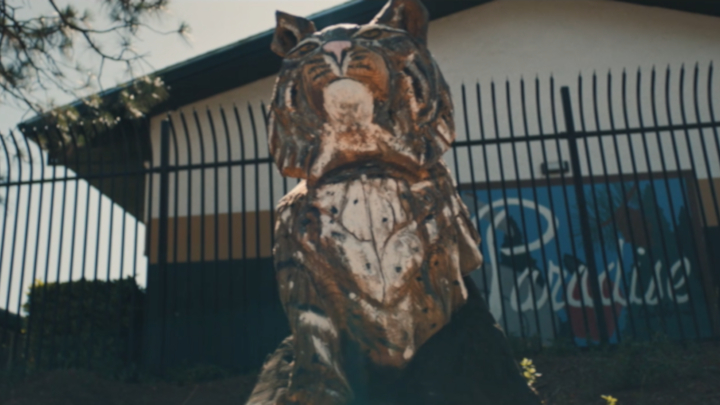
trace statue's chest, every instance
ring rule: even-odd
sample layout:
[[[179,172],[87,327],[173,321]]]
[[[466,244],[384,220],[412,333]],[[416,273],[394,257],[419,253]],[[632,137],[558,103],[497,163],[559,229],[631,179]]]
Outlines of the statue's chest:
[[[306,233],[310,236],[305,242],[309,249],[315,251],[317,260],[324,260],[334,272],[337,282],[380,303],[397,302],[405,293],[404,288],[409,282],[419,277],[428,254],[438,250],[436,245],[444,228],[450,228],[450,210],[435,184],[428,182],[412,184],[393,178],[382,178],[368,179],[363,177],[355,180],[322,186],[308,197],[309,208],[314,212],[316,231]]]
[[[312,281],[313,287],[325,304],[335,325],[353,337],[376,363],[398,367],[407,362],[418,347],[450,320],[453,312],[465,302],[466,294],[461,272],[460,237],[458,226],[459,200],[448,175],[416,183],[389,177],[369,178],[360,175],[358,178],[302,190],[292,199],[288,210],[281,210],[279,220],[293,240],[292,260],[300,265]]]

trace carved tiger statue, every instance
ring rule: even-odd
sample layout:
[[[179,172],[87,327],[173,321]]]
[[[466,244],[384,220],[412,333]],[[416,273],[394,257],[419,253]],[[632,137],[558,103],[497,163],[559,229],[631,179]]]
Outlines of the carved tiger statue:
[[[464,342],[443,341],[442,332],[458,334],[449,327],[474,299],[474,315],[465,315],[466,322],[474,322],[478,328],[454,327],[479,332],[478,341],[489,341],[482,350],[509,354],[508,346],[467,274],[481,266],[480,239],[455,188],[451,175],[441,158],[455,138],[452,103],[449,88],[427,48],[429,14],[420,1],[393,0],[367,25],[340,24],[318,31],[310,20],[278,12],[272,50],[284,58],[269,111],[269,148],[282,174],[304,180],[278,203],[274,257],[279,294],[293,334],[267,360],[248,405],[284,404],[417,403],[454,403],[448,394],[456,395],[460,388],[437,382],[463,370],[425,370],[417,358],[444,356],[443,349],[458,352]],[[525,395],[525,402],[503,402],[500,397],[468,387],[463,404],[538,404],[521,377],[510,355],[498,364],[490,364],[491,370],[516,385],[513,389]],[[485,360],[470,356],[479,365],[496,354],[488,353]],[[412,388],[424,379],[436,382]],[[422,392],[425,399],[407,399]],[[446,373],[439,380],[431,375],[438,372]]]

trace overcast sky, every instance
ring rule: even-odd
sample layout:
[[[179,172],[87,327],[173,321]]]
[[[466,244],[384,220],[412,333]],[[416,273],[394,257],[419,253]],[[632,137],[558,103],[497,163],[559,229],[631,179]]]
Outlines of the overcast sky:
[[[175,35],[161,36],[145,30],[142,34],[142,41],[136,44],[139,51],[148,54],[147,60],[152,66],[146,73],[169,66],[274,27],[275,23],[274,10],[280,10],[302,16],[306,16],[342,3],[348,0],[170,0],[169,14],[156,24],[158,28],[168,30],[174,28],[181,20],[189,23],[192,31],[190,44]],[[0,133],[15,127],[18,122],[31,117],[24,109],[0,104]],[[120,67],[104,71],[103,86],[111,87],[126,80]],[[47,12],[47,3],[43,0],[26,0],[27,13],[36,15],[41,12]],[[100,0],[66,0],[59,3],[72,3],[78,8],[85,8],[100,4]],[[57,102],[64,103],[73,101],[69,98],[55,95]],[[106,48],[109,52],[113,43],[108,43]],[[96,10],[95,15],[101,14]]]

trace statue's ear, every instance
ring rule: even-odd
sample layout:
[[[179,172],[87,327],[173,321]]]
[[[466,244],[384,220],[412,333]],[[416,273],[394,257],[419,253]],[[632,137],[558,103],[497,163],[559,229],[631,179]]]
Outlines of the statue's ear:
[[[271,46],[272,51],[283,57],[301,41],[315,32],[316,28],[313,22],[304,18],[277,11],[276,14],[277,24]]]
[[[423,44],[427,44],[427,36],[429,20],[429,13],[420,0],[390,0],[380,12],[372,21],[371,24],[381,24],[407,31],[411,36],[420,40]]]

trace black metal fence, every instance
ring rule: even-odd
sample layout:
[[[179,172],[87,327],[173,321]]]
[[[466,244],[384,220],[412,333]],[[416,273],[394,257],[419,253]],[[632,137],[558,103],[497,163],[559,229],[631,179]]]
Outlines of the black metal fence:
[[[166,120],[114,124],[85,123],[66,130],[39,128],[0,137],[4,154],[0,254],[0,353],[4,366],[103,368],[115,372],[138,361],[155,370],[203,364],[242,370],[254,369],[289,331],[277,295],[272,264],[274,205],[297,181],[280,177],[267,153],[265,109],[232,107],[169,113]],[[673,75],[671,71],[599,76],[559,88],[552,79],[462,87],[456,97],[458,139],[446,157],[483,240],[484,266],[472,274],[485,296],[493,314],[510,336],[547,344],[562,338],[584,345],[664,334],[674,339],[704,339],[720,335],[718,311],[719,263],[720,123],[716,120],[713,100],[720,92],[711,67]],[[51,151],[40,152],[39,142]]]

